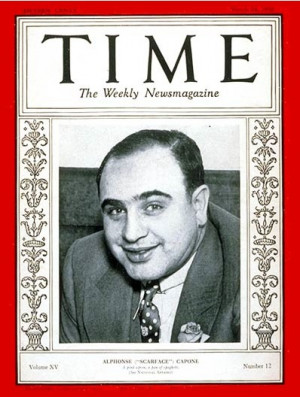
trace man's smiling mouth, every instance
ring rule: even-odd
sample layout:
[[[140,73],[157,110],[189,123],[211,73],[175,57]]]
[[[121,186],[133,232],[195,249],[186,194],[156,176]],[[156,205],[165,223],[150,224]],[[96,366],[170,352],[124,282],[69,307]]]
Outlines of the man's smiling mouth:
[[[136,263],[141,263],[146,262],[151,259],[153,253],[156,248],[157,248],[158,244],[157,245],[144,247],[138,247],[134,248],[132,247],[122,247],[127,257],[131,262]]]

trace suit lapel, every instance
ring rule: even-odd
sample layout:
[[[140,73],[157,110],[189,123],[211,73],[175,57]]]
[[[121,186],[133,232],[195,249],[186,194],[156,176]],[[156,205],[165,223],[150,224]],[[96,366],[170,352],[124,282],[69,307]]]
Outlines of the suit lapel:
[[[181,326],[189,322],[194,322],[200,325],[202,330],[209,335],[215,319],[217,315],[221,301],[223,270],[223,263],[221,245],[217,232],[212,224],[208,222],[204,237],[197,252],[187,276],[181,295],[173,327],[171,342],[178,342],[177,338],[180,331]]]
[[[141,334],[139,316],[135,314],[137,310],[139,305],[140,299],[140,292],[141,288],[140,283],[135,283],[135,285],[133,289],[132,299],[132,303],[130,321],[130,342],[134,342],[139,343],[141,342]]]
[[[84,326],[90,342],[100,342],[104,343],[113,342],[130,342],[132,337],[135,338],[135,333],[131,326],[132,320],[131,314],[133,310],[133,305],[137,300],[136,307],[138,303],[138,284],[128,278],[123,269],[110,266],[102,276],[97,278],[91,276],[86,283],[86,289],[83,313],[83,318]]]

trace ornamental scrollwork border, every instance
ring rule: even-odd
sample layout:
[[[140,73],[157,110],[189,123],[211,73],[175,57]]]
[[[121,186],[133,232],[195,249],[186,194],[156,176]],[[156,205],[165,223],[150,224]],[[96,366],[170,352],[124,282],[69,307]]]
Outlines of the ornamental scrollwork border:
[[[46,120],[33,120],[20,120],[20,166],[20,178],[19,192],[20,206],[20,288],[21,310],[20,314],[21,340],[21,351],[45,351],[50,350],[43,340],[44,334],[48,332],[48,315],[43,304],[48,298],[47,294],[48,288],[47,268],[48,262],[48,252],[47,248],[48,232],[47,210],[49,197],[49,179],[48,149],[49,139],[45,133],[45,126],[49,122]]]
[[[279,119],[250,119],[250,140],[252,148],[251,156],[252,170],[250,182],[252,208],[251,223],[254,227],[251,231],[251,269],[254,269],[251,275],[251,296],[252,302],[251,329],[256,337],[252,336],[250,349],[255,350],[278,350],[278,345],[274,342],[275,336],[279,329],[279,310],[280,304],[279,281],[279,244],[280,240],[279,217],[280,192],[279,169],[280,165],[279,156]]]

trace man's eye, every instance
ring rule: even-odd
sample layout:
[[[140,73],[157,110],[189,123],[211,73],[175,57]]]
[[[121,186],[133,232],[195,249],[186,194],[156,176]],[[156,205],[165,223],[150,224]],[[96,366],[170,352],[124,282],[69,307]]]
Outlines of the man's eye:
[[[155,203],[151,204],[150,204],[146,206],[146,211],[149,213],[156,213],[162,211],[164,207],[162,205]]]
[[[108,208],[110,209],[106,209],[108,210],[106,211],[108,215],[113,216],[118,216],[126,212],[125,211],[125,210],[121,208]]]

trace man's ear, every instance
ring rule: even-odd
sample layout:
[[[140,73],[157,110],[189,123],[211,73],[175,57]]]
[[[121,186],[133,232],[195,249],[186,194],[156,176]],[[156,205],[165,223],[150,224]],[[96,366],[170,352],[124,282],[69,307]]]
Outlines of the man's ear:
[[[207,219],[207,210],[209,198],[209,189],[207,185],[202,185],[196,189],[193,193],[192,198],[192,203],[196,213],[196,217],[198,226],[202,227],[206,225]]]

